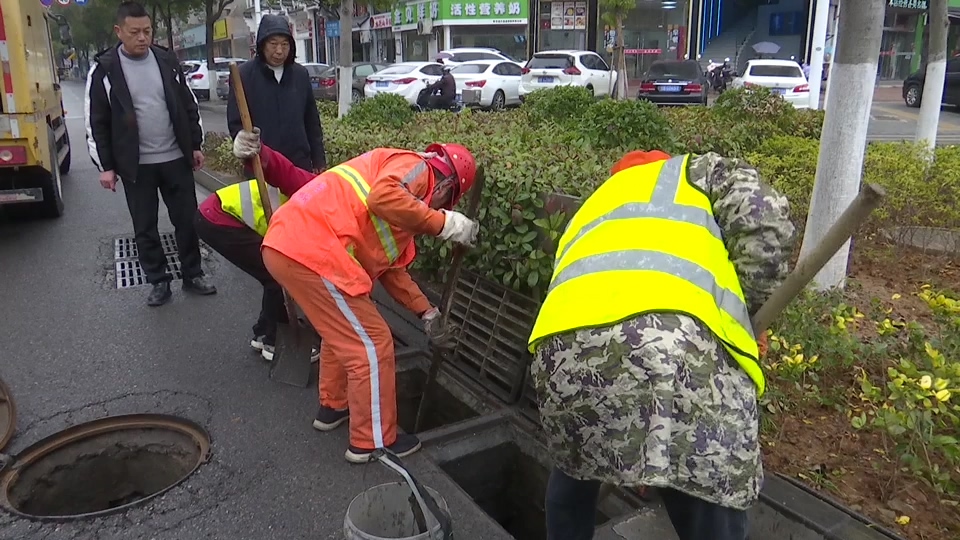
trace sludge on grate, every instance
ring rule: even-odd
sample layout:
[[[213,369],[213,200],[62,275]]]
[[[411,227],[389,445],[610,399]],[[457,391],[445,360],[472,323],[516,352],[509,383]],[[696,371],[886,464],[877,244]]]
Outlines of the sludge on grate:
[[[514,404],[520,399],[531,357],[525,346],[540,305],[536,301],[470,272],[463,271],[455,288],[453,304],[449,315],[451,324],[457,329],[457,344],[452,362],[462,371],[509,404]]]
[[[137,260],[124,260],[115,262],[116,285],[118,289],[123,289],[146,285],[147,281],[145,273]],[[177,254],[167,254],[167,272],[172,276],[173,280],[182,280],[181,265]]]
[[[116,238],[114,242],[114,256],[117,261],[130,259],[134,259],[138,257],[138,249],[133,236],[126,236],[124,237]],[[167,233],[160,233],[160,239],[163,250],[165,254],[169,255],[178,253],[177,245],[174,233],[165,232]]]

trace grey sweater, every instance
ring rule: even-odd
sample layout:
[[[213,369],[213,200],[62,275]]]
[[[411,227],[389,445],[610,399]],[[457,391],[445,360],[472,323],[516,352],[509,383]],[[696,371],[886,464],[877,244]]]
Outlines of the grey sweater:
[[[170,162],[185,157],[178,145],[167,105],[158,63],[151,49],[145,56],[138,58],[128,56],[120,46],[120,65],[134,105],[138,128],[139,146],[139,164],[153,164]]]

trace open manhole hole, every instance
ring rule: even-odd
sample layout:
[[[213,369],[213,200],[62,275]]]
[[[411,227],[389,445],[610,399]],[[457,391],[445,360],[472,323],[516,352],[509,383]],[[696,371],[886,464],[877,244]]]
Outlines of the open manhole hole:
[[[210,438],[203,428],[188,420],[168,415],[136,414],[110,417],[74,426],[37,442],[18,454],[0,474],[0,506],[23,517],[45,520],[66,520],[98,516],[121,511],[162,494],[183,481],[209,458]]]

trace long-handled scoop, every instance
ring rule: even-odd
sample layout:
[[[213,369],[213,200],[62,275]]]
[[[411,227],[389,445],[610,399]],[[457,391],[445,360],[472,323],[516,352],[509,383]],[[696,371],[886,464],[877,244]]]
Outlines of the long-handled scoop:
[[[468,248],[458,245],[453,248],[451,264],[447,276],[447,282],[442,295],[440,308],[441,312],[440,328],[447,328],[454,293],[464,258]],[[432,394],[440,368],[444,360],[444,351],[434,347],[432,360],[418,409],[414,427],[414,433],[419,432],[427,406]],[[476,219],[480,200],[485,182],[485,172],[483,167],[479,166],[476,173],[475,181],[472,187],[465,215],[471,219]]]
[[[283,293],[288,322],[278,324],[273,365],[270,374],[271,378],[285,384],[302,387],[306,387],[310,383],[311,367],[311,356],[314,343],[312,333],[301,327],[294,302],[285,288]],[[231,85],[234,91],[241,118],[242,126],[245,131],[252,131],[253,126],[239,70],[235,62],[230,62]],[[267,186],[259,153],[253,157],[253,166],[261,202],[267,222],[271,221],[274,212],[267,194]]]

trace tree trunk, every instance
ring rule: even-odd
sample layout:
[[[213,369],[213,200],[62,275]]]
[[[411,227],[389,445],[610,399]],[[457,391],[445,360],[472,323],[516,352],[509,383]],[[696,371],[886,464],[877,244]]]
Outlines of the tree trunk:
[[[932,151],[935,147],[946,71],[947,46],[949,25],[947,0],[930,0],[929,5],[928,31],[929,31],[928,59],[921,100],[921,108],[917,127],[916,140],[922,143]]]
[[[156,4],[153,4],[152,6],[151,21],[153,21],[153,24],[156,25],[158,8]],[[153,37],[153,42],[155,45],[157,41],[156,37],[156,34],[154,32]]]
[[[615,68],[617,72],[616,79],[616,93],[617,99],[625,100],[629,98],[627,94],[628,90],[628,79],[626,70],[625,51],[624,24],[623,25],[624,16],[620,15],[617,19],[616,53],[616,59]]]
[[[339,41],[340,47],[340,55],[338,73],[339,81],[338,104],[338,116],[342,117],[348,113],[351,105],[352,85],[352,65],[353,47],[352,32],[353,22],[354,0],[342,0],[339,11],[340,37]]]
[[[830,74],[832,88],[826,108],[831,113],[826,116],[821,137],[817,171],[800,256],[801,261],[819,242],[859,191],[869,118],[876,78],[886,0],[861,0],[854,9],[841,9],[840,14],[837,46]],[[848,241],[817,275],[813,286],[820,291],[844,286],[850,245]]]
[[[172,2],[168,2],[166,12],[164,13],[165,23],[167,25],[168,33],[168,46],[171,51],[174,51],[173,27],[172,22]]]
[[[205,47],[208,70],[212,70],[214,67],[213,32],[214,23],[212,9],[213,11],[213,2],[217,0],[206,0],[205,5]]]
[[[820,95],[823,70],[824,51],[828,24],[830,15],[830,0],[814,0],[816,3],[815,16],[812,39],[811,56],[808,63],[810,67],[808,84],[809,88],[809,108],[818,109],[820,105]]]

